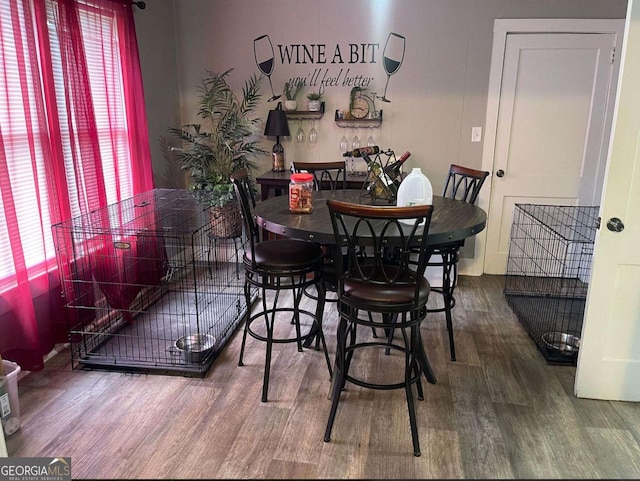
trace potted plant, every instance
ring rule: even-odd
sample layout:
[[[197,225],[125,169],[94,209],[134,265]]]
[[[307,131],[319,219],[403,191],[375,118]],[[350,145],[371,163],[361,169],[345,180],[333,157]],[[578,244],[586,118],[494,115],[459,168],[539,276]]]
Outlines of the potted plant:
[[[288,111],[295,111],[297,108],[297,103],[296,98],[298,94],[304,85],[302,81],[299,81],[295,83],[289,82],[285,82],[283,92],[285,96],[284,108]]]
[[[244,84],[241,98],[238,98],[228,85],[227,80],[232,68],[221,73],[208,71],[201,81],[198,115],[202,120],[202,124],[188,124],[180,128],[173,128],[168,130],[183,142],[183,148],[178,150],[176,160],[181,164],[181,169],[189,173],[189,188],[197,191],[199,198],[209,206],[212,219],[212,234],[217,237],[239,237],[242,231],[242,223],[239,206],[230,178],[231,174],[244,166],[249,172],[257,166],[255,160],[258,156],[268,154],[260,146],[258,137],[253,137],[258,131],[258,126],[261,120],[253,115],[261,97],[259,90],[261,79],[254,74]]]
[[[313,91],[315,92],[312,92],[307,95],[308,103],[308,110],[311,111],[320,111],[321,107],[321,102],[322,94],[319,92]]]

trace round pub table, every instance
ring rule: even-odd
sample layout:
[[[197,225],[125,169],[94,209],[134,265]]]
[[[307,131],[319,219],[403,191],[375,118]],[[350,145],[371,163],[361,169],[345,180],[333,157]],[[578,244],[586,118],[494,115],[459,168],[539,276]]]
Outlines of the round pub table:
[[[281,236],[312,241],[327,245],[335,245],[334,234],[326,201],[330,198],[355,203],[371,203],[371,198],[359,190],[338,190],[334,191],[313,191],[314,208],[311,214],[296,214],[289,212],[288,195],[269,198],[257,203],[254,212],[257,224],[267,231]],[[435,195],[432,200],[434,208],[428,233],[428,244],[440,244],[462,240],[475,235],[485,229],[487,216],[484,210],[472,204]],[[435,384],[436,379],[428,361],[422,342],[418,343],[421,350],[418,357],[427,381]],[[389,205],[388,203],[377,201],[380,206]],[[309,339],[305,345],[310,345]]]
[[[294,214],[289,212],[288,196],[284,195],[267,199],[257,203],[254,212],[258,225],[269,232],[286,237],[307,240],[329,245],[335,243],[334,236],[326,200],[331,198],[343,201],[358,203],[371,203],[371,198],[361,194],[361,190],[338,190],[336,191],[317,191],[313,193],[314,209],[311,214]],[[428,234],[428,244],[439,244],[461,240],[475,235],[482,231],[486,225],[487,216],[484,210],[472,204],[438,196],[433,196],[433,203],[434,209]],[[377,205],[383,206],[388,204],[378,200]]]

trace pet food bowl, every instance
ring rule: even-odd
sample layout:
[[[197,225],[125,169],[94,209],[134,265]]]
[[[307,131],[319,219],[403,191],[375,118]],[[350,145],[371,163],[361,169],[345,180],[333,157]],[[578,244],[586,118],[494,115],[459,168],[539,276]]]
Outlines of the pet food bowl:
[[[209,334],[191,334],[193,335],[184,336],[175,341],[175,347],[182,355],[185,362],[190,363],[199,363],[206,358],[215,345],[215,338]]]
[[[559,332],[549,332],[542,335],[542,341],[549,350],[565,355],[573,355],[578,352],[580,345],[580,338],[571,334]]]

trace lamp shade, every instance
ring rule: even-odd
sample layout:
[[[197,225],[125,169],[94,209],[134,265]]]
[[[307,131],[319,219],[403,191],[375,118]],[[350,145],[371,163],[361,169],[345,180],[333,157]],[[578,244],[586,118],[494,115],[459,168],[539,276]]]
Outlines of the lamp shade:
[[[290,135],[286,113],[285,111],[277,109],[278,110],[270,110],[268,116],[264,132],[264,135],[277,137],[282,136],[288,136]]]

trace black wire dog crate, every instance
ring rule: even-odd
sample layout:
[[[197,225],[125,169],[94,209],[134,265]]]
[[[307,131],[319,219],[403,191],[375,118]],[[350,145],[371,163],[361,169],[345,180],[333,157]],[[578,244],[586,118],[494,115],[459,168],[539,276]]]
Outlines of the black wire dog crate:
[[[576,364],[580,340],[588,285],[591,273],[591,265],[599,208],[595,206],[570,206],[515,204],[504,293],[510,306],[549,363]]]
[[[204,375],[246,313],[240,267],[243,246],[241,217],[232,221],[229,233],[222,232],[220,221],[212,220],[211,209],[195,191],[157,189],[52,226],[58,267],[68,314],[68,328],[73,368],[137,371],[167,374]]]

